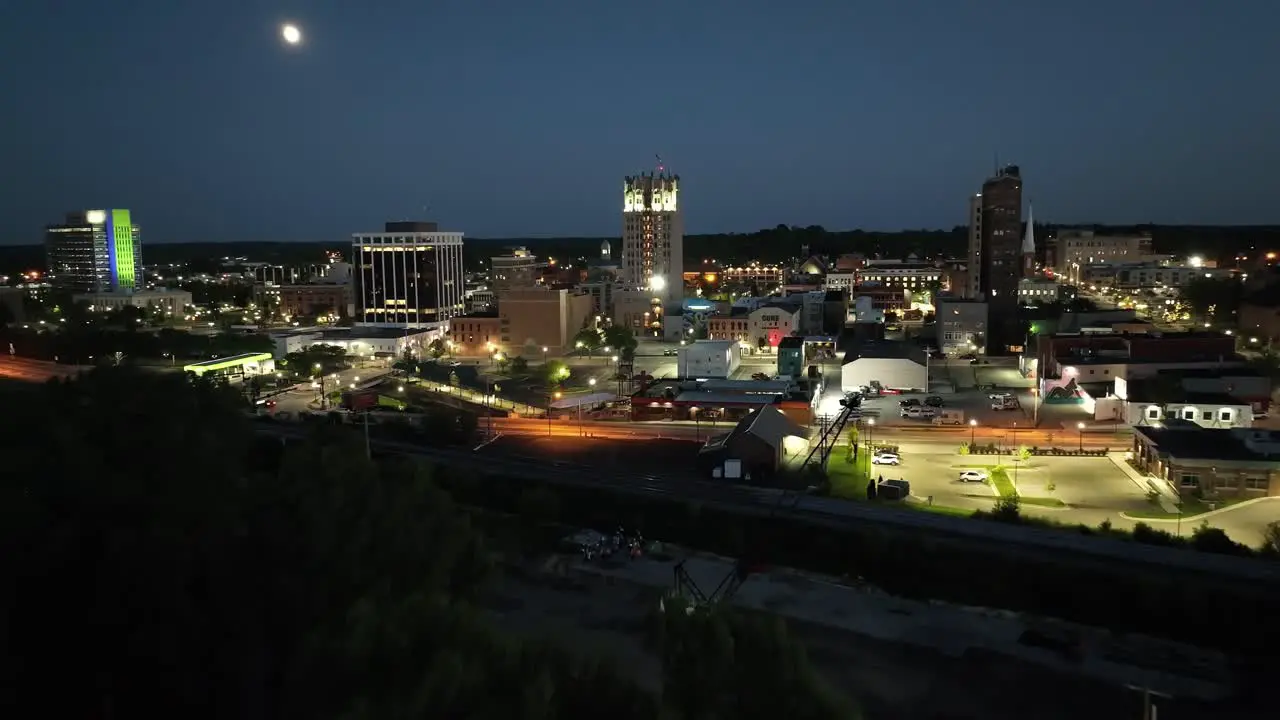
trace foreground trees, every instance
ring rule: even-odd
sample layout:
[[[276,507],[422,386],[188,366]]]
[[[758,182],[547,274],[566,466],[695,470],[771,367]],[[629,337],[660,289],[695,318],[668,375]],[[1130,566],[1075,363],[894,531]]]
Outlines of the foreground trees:
[[[495,634],[483,613],[471,604],[493,575],[483,538],[422,465],[406,462],[370,463],[342,429],[322,427],[314,440],[285,449],[257,443],[235,392],[173,374],[138,374],[127,369],[106,369],[73,383],[53,384],[1,398],[12,411],[0,415],[5,470],[0,479],[0,713],[11,717],[356,718],[573,718],[606,715],[611,718],[706,717],[685,711],[685,691],[661,701],[598,663],[571,657],[561,650]]]

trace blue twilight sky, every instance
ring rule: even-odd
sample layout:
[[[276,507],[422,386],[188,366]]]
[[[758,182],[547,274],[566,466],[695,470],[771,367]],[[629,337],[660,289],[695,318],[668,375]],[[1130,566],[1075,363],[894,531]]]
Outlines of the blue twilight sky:
[[[37,242],[43,225],[78,207],[131,207],[147,241],[338,240],[391,219],[428,217],[475,237],[619,234],[621,177],[653,167],[655,153],[681,175],[687,232],[749,231],[781,223],[875,230],[963,225],[967,199],[993,167],[993,156],[1020,164],[1037,219],[1052,222],[1274,223],[1280,221],[1280,112],[1278,0],[1077,0],[1068,3],[1015,0],[538,0],[230,0],[0,0],[0,244]],[[280,24],[289,19],[302,27],[304,45],[288,49],[280,40]]]

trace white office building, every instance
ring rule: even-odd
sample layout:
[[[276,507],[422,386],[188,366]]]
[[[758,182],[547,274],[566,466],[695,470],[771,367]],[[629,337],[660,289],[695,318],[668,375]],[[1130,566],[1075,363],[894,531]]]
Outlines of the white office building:
[[[447,332],[449,320],[465,313],[465,276],[463,268],[463,234],[459,232],[441,232],[434,222],[387,222],[383,233],[362,233],[353,235],[353,251],[355,291],[355,318],[358,325],[436,330],[441,333]]]

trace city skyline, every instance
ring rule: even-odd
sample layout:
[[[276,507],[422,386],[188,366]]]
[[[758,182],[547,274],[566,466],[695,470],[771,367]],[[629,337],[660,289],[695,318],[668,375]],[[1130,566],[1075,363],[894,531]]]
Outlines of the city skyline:
[[[979,15],[960,8],[809,8],[785,12],[749,2],[731,14],[661,2],[647,6],[661,26],[623,22],[624,9],[564,1],[554,8],[404,7],[370,18],[350,8],[309,9],[299,2],[230,9],[149,3],[129,21],[132,43],[101,32],[104,10],[87,2],[6,10],[0,28],[0,60],[34,70],[2,80],[18,111],[0,120],[0,147],[17,182],[0,217],[0,245],[37,244],[46,226],[76,207],[128,207],[145,220],[148,242],[337,240],[391,218],[434,221],[475,238],[620,237],[618,178],[653,170],[657,153],[685,183],[685,233],[749,232],[781,224],[884,230],[958,227],[966,222],[965,200],[999,162],[1019,164],[1042,223],[1261,225],[1279,223],[1270,201],[1280,190],[1266,159],[1280,153],[1280,142],[1267,129],[1280,108],[1270,94],[1257,92],[1280,53],[1264,36],[1280,9],[1248,1],[1204,19],[1194,2],[1165,2],[1157,18],[1139,3],[1073,5],[1072,12],[1003,2]],[[1136,35],[1144,38],[1140,53],[1072,52],[1068,48],[1129,46]],[[279,36],[284,19],[297,23],[303,41],[290,45]],[[429,43],[386,42],[405,32],[421,32]],[[767,53],[751,37],[769,37]]]

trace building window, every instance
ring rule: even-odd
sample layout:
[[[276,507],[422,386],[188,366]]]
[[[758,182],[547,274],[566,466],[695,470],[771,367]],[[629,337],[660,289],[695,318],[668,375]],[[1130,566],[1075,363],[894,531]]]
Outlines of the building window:
[[[1202,414],[1202,421],[1212,421],[1213,417],[1212,411],[1204,411]]]
[[[1244,478],[1244,485],[1246,490],[1262,490],[1264,491],[1269,489],[1269,478],[1266,476],[1257,476],[1251,475]]]
[[[1230,410],[1221,410],[1219,413],[1219,420],[1225,422],[1231,421],[1232,417]]]
[[[1200,483],[1198,476],[1193,474],[1182,474],[1180,480],[1180,486],[1183,488],[1195,488],[1199,487]]]

